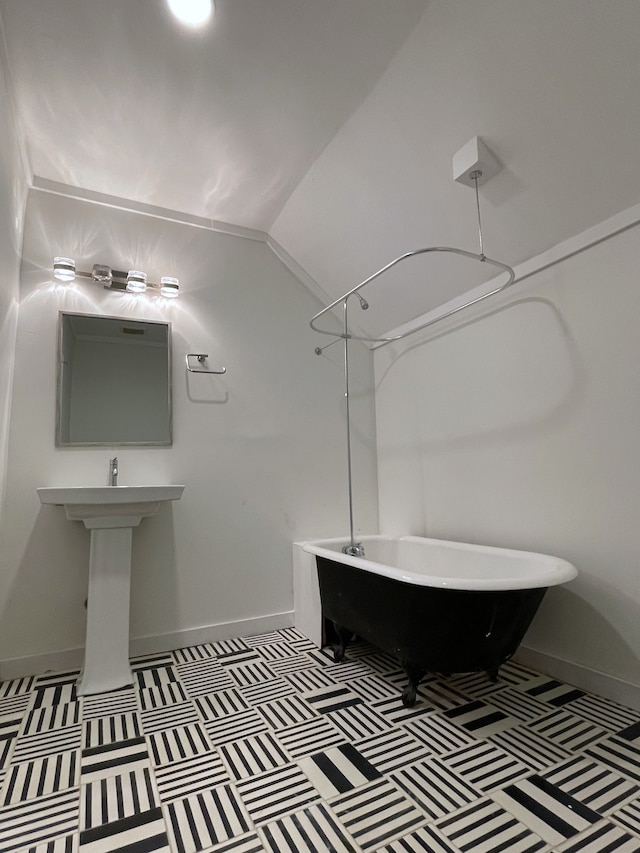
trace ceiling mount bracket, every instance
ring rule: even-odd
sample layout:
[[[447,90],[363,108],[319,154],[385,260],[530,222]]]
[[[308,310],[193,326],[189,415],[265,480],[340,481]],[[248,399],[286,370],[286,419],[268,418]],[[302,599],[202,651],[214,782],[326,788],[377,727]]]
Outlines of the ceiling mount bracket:
[[[453,156],[453,176],[455,181],[472,188],[484,184],[501,170],[502,166],[496,157],[480,137],[474,137]]]

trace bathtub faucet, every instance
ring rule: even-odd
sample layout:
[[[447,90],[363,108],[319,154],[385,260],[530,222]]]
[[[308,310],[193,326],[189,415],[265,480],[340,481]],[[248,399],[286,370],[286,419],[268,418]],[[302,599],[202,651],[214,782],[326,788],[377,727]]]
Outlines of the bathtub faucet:
[[[109,482],[110,486],[117,486],[118,470],[118,459],[119,458],[115,457],[109,461]]]
[[[344,554],[351,556],[360,557],[365,557],[365,552],[364,547],[362,543],[356,543],[344,546],[342,550]]]

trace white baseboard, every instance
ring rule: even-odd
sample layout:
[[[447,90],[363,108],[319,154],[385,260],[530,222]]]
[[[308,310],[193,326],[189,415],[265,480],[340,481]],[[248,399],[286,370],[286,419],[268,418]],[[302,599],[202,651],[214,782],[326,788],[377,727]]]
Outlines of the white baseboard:
[[[168,651],[190,646],[264,633],[293,626],[294,622],[293,610],[281,613],[188,629],[165,634],[130,639],[130,653],[131,657]],[[71,649],[4,660],[0,661],[0,682],[51,671],[62,671],[82,668],[84,656],[84,648]]]
[[[513,660],[530,667],[588,692],[611,700],[640,711],[640,686],[596,670],[593,670],[578,664],[572,663],[526,647],[520,647]]]

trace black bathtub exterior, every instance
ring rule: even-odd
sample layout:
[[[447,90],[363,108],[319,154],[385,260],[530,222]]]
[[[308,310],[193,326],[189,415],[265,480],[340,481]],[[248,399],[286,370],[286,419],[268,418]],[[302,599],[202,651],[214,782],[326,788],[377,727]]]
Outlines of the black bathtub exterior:
[[[415,585],[376,574],[351,565],[316,556],[323,615],[333,622],[341,642],[335,654],[336,660],[340,660],[349,637],[354,634],[395,656],[402,662],[410,682],[402,697],[405,705],[414,705],[419,682],[428,672],[445,674],[484,671],[495,681],[500,666],[515,653],[545,594],[546,588],[486,591],[450,589]]]

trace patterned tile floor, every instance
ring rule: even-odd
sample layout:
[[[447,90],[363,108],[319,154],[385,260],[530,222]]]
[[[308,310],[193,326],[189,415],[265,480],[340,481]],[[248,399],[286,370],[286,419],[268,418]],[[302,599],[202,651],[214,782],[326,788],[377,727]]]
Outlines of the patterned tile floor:
[[[77,698],[73,671],[14,680],[0,685],[0,853],[101,853],[157,851],[240,853],[304,853],[308,851],[422,853],[527,853],[531,851],[640,853],[640,714],[512,663],[502,668],[499,683],[492,684],[482,675],[428,678],[413,709],[404,709],[399,698],[405,679],[394,660],[364,643],[354,644],[340,665],[293,629],[134,659],[135,685],[113,693]]]

